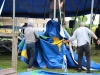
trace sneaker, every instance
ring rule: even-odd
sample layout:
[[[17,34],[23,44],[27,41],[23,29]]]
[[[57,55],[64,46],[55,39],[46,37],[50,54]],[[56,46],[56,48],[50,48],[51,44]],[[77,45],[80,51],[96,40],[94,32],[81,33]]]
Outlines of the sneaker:
[[[32,71],[34,69],[28,68],[27,67],[27,71]]]

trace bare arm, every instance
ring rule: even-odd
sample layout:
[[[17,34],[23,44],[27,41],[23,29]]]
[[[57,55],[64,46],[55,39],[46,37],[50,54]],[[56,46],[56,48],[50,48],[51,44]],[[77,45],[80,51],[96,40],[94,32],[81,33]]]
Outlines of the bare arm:
[[[94,34],[93,33],[93,38],[95,38],[97,40],[98,39],[96,35]]]
[[[70,40],[65,40],[62,42],[66,43],[70,42]]]
[[[96,40],[98,44],[99,46],[100,44],[100,38],[99,40],[95,34],[93,36]]]

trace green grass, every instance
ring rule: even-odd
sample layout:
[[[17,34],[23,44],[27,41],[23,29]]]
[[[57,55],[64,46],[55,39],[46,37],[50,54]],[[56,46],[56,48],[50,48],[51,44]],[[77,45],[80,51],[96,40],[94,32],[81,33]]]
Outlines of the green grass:
[[[9,52],[1,52],[0,55],[0,68],[4,69],[12,67],[11,66],[11,57],[12,59],[11,55],[12,56],[11,52],[7,53]],[[100,63],[100,50],[95,50],[94,45],[92,45],[91,48],[91,60],[96,61],[94,62]],[[21,61],[19,57],[18,59],[17,70],[19,72],[25,72],[27,68],[27,64]],[[64,70],[60,69],[50,69],[46,68],[46,69],[39,68],[35,68],[35,70],[43,70],[57,72],[64,72]],[[75,68],[68,68],[68,72],[73,73],[77,73],[77,69]],[[100,73],[100,71],[92,71],[95,73]],[[87,71],[82,71],[84,73]]]

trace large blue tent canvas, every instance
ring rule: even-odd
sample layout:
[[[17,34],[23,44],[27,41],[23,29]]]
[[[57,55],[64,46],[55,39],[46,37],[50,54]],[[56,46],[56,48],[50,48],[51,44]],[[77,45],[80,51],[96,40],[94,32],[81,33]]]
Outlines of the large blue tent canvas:
[[[15,13],[16,15],[14,16],[19,17],[25,17],[40,18],[46,18],[44,17],[48,18],[49,16],[50,4],[50,0],[16,0],[15,3]],[[65,0],[65,15],[66,17],[77,16],[89,14],[91,14],[91,8],[92,0]],[[12,17],[13,15],[13,0],[5,0],[5,1],[2,12],[1,16],[4,17]],[[100,14],[100,0],[94,0],[93,13],[96,14]],[[4,0],[0,0],[0,7],[1,7]]]
[[[62,69],[63,64],[64,66],[63,61],[64,61],[63,57],[65,54],[67,61],[66,59],[67,65],[64,65],[68,67],[66,68],[70,67],[75,68],[79,67],[77,66],[78,62],[77,63],[78,59],[77,53],[76,53],[72,50],[70,48],[68,43],[64,44],[62,40],[63,40],[63,38],[60,34],[60,27],[59,23],[53,20],[50,20],[47,22],[46,29],[45,33],[41,34],[40,37],[41,37],[37,43],[36,41],[36,56],[35,60],[36,60],[33,65],[40,68],[47,68],[58,69]],[[28,63],[28,61],[26,47],[25,39],[24,38],[18,46],[21,51],[21,60],[25,62],[26,63]],[[100,64],[95,62],[91,60],[91,70],[100,70]],[[84,55],[82,62],[83,69],[87,70],[86,69],[86,58]],[[65,37],[67,40],[68,38],[68,33],[67,35],[66,31],[64,31]]]

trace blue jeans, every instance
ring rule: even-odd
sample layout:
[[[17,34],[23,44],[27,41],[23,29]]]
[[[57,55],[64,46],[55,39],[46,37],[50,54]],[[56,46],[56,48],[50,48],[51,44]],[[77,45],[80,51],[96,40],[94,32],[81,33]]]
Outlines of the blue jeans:
[[[30,68],[34,65],[33,64],[35,57],[35,42],[31,42],[31,43],[26,44],[27,50],[28,59],[29,61],[28,68]]]

